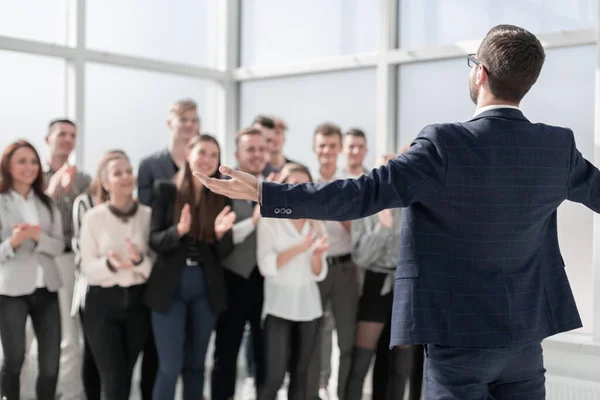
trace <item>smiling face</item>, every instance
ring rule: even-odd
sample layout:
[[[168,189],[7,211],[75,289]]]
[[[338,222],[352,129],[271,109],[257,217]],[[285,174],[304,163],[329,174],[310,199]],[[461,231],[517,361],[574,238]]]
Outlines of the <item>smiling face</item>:
[[[109,193],[110,197],[119,197],[132,196],[136,181],[135,177],[133,174],[132,168],[128,160],[124,157],[118,157],[113,159],[107,163],[102,182],[104,189]]]
[[[41,168],[39,159],[36,153],[31,149],[27,147],[21,147],[14,152],[10,160],[9,169],[13,185],[13,186],[22,185],[31,186],[38,177]]]
[[[188,158],[188,162],[189,166],[192,171],[198,171],[207,176],[213,176],[216,172],[219,165],[220,157],[220,150],[216,143],[208,140],[201,140],[194,144],[189,151]]]
[[[264,137],[259,132],[256,134],[245,134],[239,137],[237,147],[236,156],[240,170],[253,175],[258,175],[262,173],[266,166],[267,145]]]
[[[188,109],[183,111],[179,114],[171,113],[168,123],[173,138],[178,141],[184,142],[188,141],[200,132],[200,123],[197,111],[196,109]]]
[[[361,137],[350,135],[345,135],[343,143],[343,151],[347,159],[347,164],[351,167],[357,167],[362,166],[367,152],[366,140]]]
[[[55,122],[49,129],[46,141],[49,146],[50,154],[54,156],[63,157],[68,157],[75,147],[76,143],[77,132],[76,128],[73,124],[65,122]]]
[[[319,164],[322,166],[336,165],[338,157],[342,149],[341,136],[336,134],[326,135],[320,134],[316,134],[314,140],[314,150],[317,156]]]

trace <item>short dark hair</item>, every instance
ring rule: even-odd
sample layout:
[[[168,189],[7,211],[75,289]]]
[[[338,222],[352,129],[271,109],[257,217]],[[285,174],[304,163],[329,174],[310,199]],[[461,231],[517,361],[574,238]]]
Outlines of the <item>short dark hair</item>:
[[[320,134],[321,135],[327,137],[335,135],[339,136],[340,140],[342,139],[342,132],[339,126],[329,122],[328,122],[320,124],[316,128],[314,134],[315,137]]]
[[[237,148],[238,145],[241,138],[241,137],[251,135],[249,136],[256,135],[262,136],[262,132],[256,128],[248,127],[249,128],[244,128],[239,131],[236,135],[235,143]]]
[[[65,123],[71,125],[76,128],[77,127],[75,123],[71,120],[65,118],[61,118],[59,119],[55,119],[49,122],[48,127],[48,131],[50,131],[55,124],[61,123]]]
[[[366,143],[366,137],[365,133],[361,129],[355,128],[350,128],[345,134],[345,136],[351,136],[361,138],[365,140]]]
[[[268,129],[275,129],[276,127],[275,121],[271,118],[263,115],[259,115],[254,119],[253,123],[258,124]]]
[[[483,40],[477,52],[477,57],[484,67],[488,75],[488,79],[491,92],[496,98],[512,102],[520,102],[537,80],[541,71],[545,58],[545,53],[542,45],[535,35],[524,29],[513,25],[498,25],[490,30]]]

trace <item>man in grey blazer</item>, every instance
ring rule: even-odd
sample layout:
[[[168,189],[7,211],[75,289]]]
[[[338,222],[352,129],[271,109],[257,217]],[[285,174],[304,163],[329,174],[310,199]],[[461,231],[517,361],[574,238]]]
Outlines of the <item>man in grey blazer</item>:
[[[158,180],[171,180],[185,161],[185,148],[190,139],[199,134],[200,130],[200,121],[197,111],[197,104],[192,100],[186,99],[175,102],[170,110],[167,124],[170,130],[170,136],[167,148],[156,152],[143,159],[140,164],[138,174],[138,197],[141,203],[150,206],[152,202],[152,194],[154,182]],[[158,366],[158,358],[155,347],[152,331],[143,352],[143,357],[140,388],[143,400],[152,400],[152,393]]]
[[[72,317],[70,312],[73,298],[76,270],[75,257],[71,247],[73,232],[72,209],[75,198],[87,190],[91,180],[90,176],[69,163],[69,158],[76,146],[77,140],[77,126],[73,121],[66,119],[54,119],[48,125],[48,131],[45,139],[49,149],[47,161],[43,165],[44,178],[46,186],[46,193],[57,207],[62,224],[64,243],[61,253],[54,258],[62,279],[62,286],[59,292],[59,302],[61,318],[61,328],[62,332],[60,362],[60,377],[57,391],[63,400],[79,400],[83,395],[83,388],[81,376],[82,366],[81,330],[78,317]],[[27,331],[27,343],[29,348],[34,338],[32,326],[28,324]],[[33,385],[26,384],[24,392],[28,394],[33,392]],[[24,374],[30,376],[24,367]],[[27,361],[33,361],[31,355]]]

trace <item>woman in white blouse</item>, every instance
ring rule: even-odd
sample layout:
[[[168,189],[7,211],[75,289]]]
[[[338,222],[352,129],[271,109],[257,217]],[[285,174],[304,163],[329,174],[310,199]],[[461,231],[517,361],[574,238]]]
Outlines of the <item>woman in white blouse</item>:
[[[305,400],[307,392],[307,379],[309,363],[317,341],[321,318],[323,313],[319,289],[317,283],[325,278],[327,273],[326,253],[328,245],[323,224],[317,221],[277,219],[261,219],[258,226],[257,239],[257,259],[260,272],[265,277],[263,314],[265,315],[264,325],[266,372],[265,384],[259,390],[259,400],[274,400],[284,380],[290,349],[295,349],[288,393],[288,400]],[[295,184],[311,182],[311,175],[305,167],[295,164],[286,164],[281,173],[281,183]]]
[[[85,316],[84,305],[88,286],[84,276],[80,273],[81,254],[79,245],[81,226],[85,213],[95,206],[108,200],[108,193],[101,188],[100,175],[98,171],[91,182],[87,191],[79,195],[74,201],[72,217],[73,219],[73,229],[72,248],[75,254],[75,260],[77,268],[76,273],[76,278],[71,313],[72,318],[79,314],[83,325]],[[99,372],[91,351],[87,337],[84,331],[83,338],[84,345],[83,349],[82,378],[86,400],[100,400],[101,386]],[[108,158],[113,158],[116,156],[122,156],[127,158],[126,154],[121,150],[113,150],[105,152],[100,160],[98,165],[103,166]]]
[[[151,212],[150,208],[137,203],[133,197],[135,180],[129,160],[121,154],[114,154],[103,159],[99,167],[100,189],[104,195],[108,194],[108,201],[98,205],[85,213],[80,232],[79,247],[81,254],[81,270],[89,285],[85,300],[85,317],[83,321],[84,331],[100,374],[101,386],[101,400],[128,400],[133,369],[139,354],[143,347],[150,329],[150,314],[143,302],[144,285],[151,271],[152,261],[148,248]]]

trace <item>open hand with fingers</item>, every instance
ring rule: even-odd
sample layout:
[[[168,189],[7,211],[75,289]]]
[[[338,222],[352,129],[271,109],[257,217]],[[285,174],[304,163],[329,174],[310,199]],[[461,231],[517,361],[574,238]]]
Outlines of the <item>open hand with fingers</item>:
[[[232,228],[234,223],[236,219],[236,214],[232,211],[230,206],[227,206],[216,216],[214,226],[215,234],[219,240]]]
[[[392,210],[390,209],[384,209],[377,214],[378,216],[379,221],[382,226],[386,228],[391,228],[393,224],[393,217]]]
[[[316,239],[317,238],[315,234],[311,232],[309,232],[303,239],[299,246],[300,251],[304,252],[309,250],[313,245],[315,243]]]
[[[329,248],[330,247],[328,243],[328,235],[324,235],[317,241],[313,247],[313,249],[312,256],[316,258],[320,258]]]
[[[177,231],[180,237],[182,237],[190,232],[191,226],[191,217],[190,208],[189,204],[185,204],[182,209],[181,214],[179,220],[177,224]]]
[[[50,179],[48,183],[48,187],[46,192],[50,197],[54,197],[60,193],[69,193],[75,181],[76,175],[76,167],[66,163],[54,173]]]
[[[139,250],[137,246],[132,242],[130,238],[126,238],[126,244],[130,258],[131,262],[135,265],[139,265],[143,260],[143,255]]]
[[[225,166],[221,166],[219,170],[222,174],[232,179],[225,179],[211,178],[195,170],[193,174],[204,186],[215,193],[223,195],[232,199],[237,199],[255,201],[259,202],[258,189],[258,181],[256,177],[245,172],[237,171]]]

